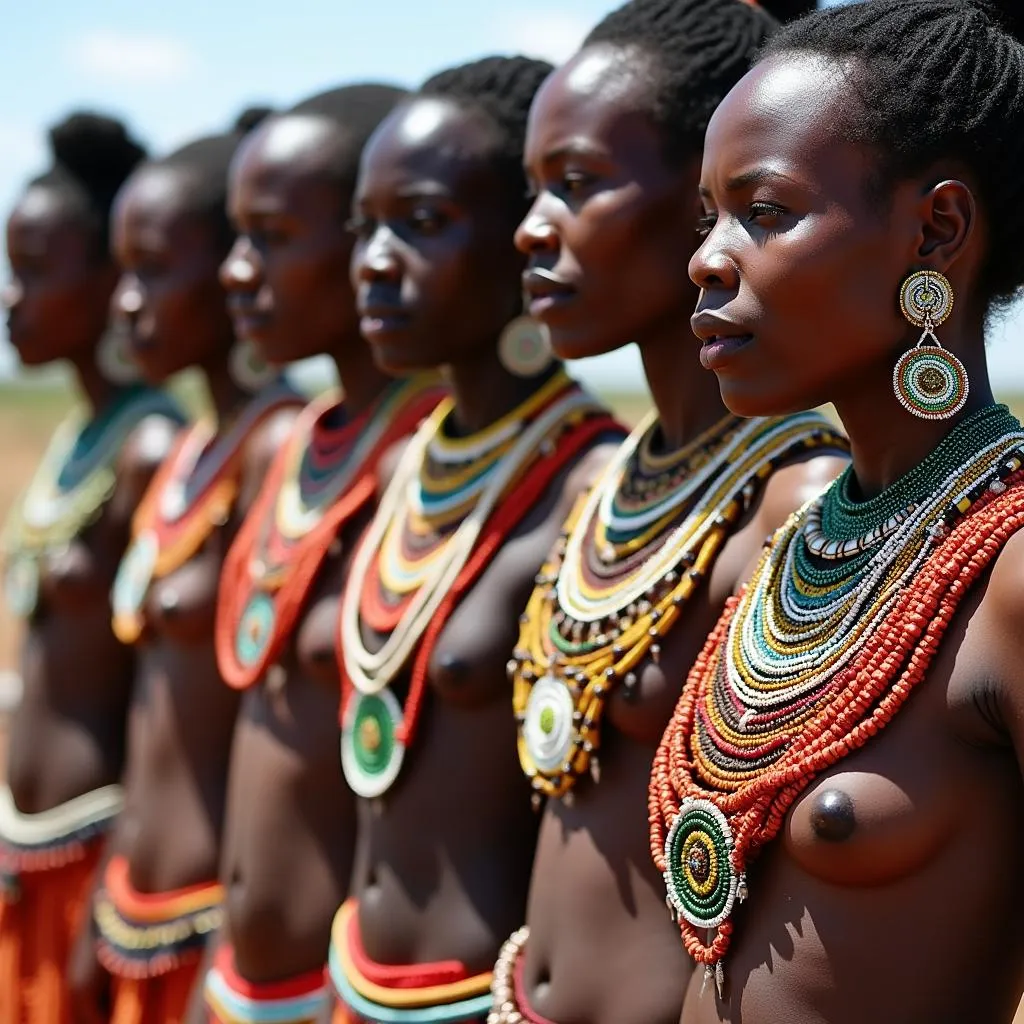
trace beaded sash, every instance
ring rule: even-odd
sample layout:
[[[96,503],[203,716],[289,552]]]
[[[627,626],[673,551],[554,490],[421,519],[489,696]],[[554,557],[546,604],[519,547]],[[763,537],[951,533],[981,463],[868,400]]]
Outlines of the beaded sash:
[[[124,643],[134,643],[143,631],[145,620],[143,609],[152,582],[174,572],[195,555],[217,527],[227,523],[240,485],[244,447],[251,434],[275,412],[302,404],[302,398],[287,384],[279,381],[248,403],[231,426],[219,434],[213,421],[202,420],[185,431],[152,480],[134,516],[132,527],[133,539],[120,564],[112,592],[113,632]]]
[[[665,878],[669,907],[678,918],[687,951],[723,984],[722,962],[732,939],[734,906],[748,896],[747,869],[762,848],[777,835],[792,804],[811,781],[884,728],[924,678],[959,603],[1024,521],[1024,432],[1004,406],[984,409],[959,424],[917,468],[873,500],[859,503],[849,498],[853,470],[847,470],[820,499],[794,515],[773,539],[741,597],[731,599],[694,667],[654,760],[649,795],[652,857]]]
[[[83,411],[72,412],[57,429],[27,489],[12,508],[4,528],[2,544],[6,566],[4,594],[10,611],[22,617],[30,616],[36,608],[41,567],[50,554],[69,544],[98,518],[115,489],[117,460],[127,439],[145,418],[158,415],[179,424],[185,421],[174,400],[161,391],[138,387],[128,389],[95,419],[87,422]]]
[[[26,814],[17,810],[8,786],[0,787],[0,896],[9,902],[17,899],[19,891],[18,877],[22,874],[54,870],[84,859],[91,845],[108,832],[123,806],[123,791],[119,785],[111,785],[80,796],[50,810],[34,814]]]
[[[97,955],[104,968],[117,977],[139,980],[161,976],[200,959],[209,936],[220,928],[224,919],[223,907],[224,891],[218,883],[208,883],[159,894],[140,894],[130,885],[128,860],[122,856],[113,856],[108,863],[102,885],[96,893],[93,911],[98,934]]]
[[[452,411],[450,402],[443,403],[412,440],[355,554],[342,601],[338,647],[343,689],[342,712],[342,765],[349,785],[358,795],[372,799],[387,791],[398,777],[406,750],[412,743],[426,691],[429,660],[441,630],[460,601],[483,572],[506,537],[537,502],[557,475],[597,436],[618,434],[621,429],[603,408],[560,371],[529,400],[510,415],[512,443],[506,450],[501,421],[486,433],[498,436],[483,444],[479,436],[454,443],[461,457],[435,443]],[[400,582],[391,581],[384,560],[420,532],[415,520],[425,520],[423,492],[428,490],[421,475],[431,450],[437,461],[452,460],[458,482],[452,486],[452,502],[434,502],[441,522],[429,528],[429,554],[410,555]],[[411,663],[409,688],[404,708],[388,685]],[[454,497],[464,488],[477,493],[463,519],[449,519],[450,509],[463,506]],[[372,652],[364,640],[363,625],[383,636],[381,647]],[[457,465],[458,456],[469,460],[466,466]]]
[[[339,998],[360,1020],[383,1024],[411,1024],[430,1021],[434,1024],[452,1024],[486,1019],[491,1004],[492,972],[473,975],[458,961],[412,965],[380,965],[370,960],[363,949],[359,929],[357,903],[351,899],[340,908],[333,924],[329,961],[330,975]]]
[[[535,790],[534,796],[569,798],[578,779],[589,769],[595,781],[599,778],[600,725],[608,693],[621,682],[628,690],[637,684],[639,667],[647,657],[658,662],[661,641],[682,614],[682,608],[709,573],[724,542],[775,467],[798,452],[822,447],[845,451],[846,440],[816,412],[781,418],[744,420],[729,416],[685,448],[670,455],[657,455],[650,447],[658,425],[656,412],[650,413],[626,440],[591,494],[581,497],[539,579],[522,619],[520,639],[508,668],[514,684],[513,705],[519,727],[519,759]]]
[[[222,944],[215,953],[214,962],[204,981],[204,997],[211,1015],[210,1024],[317,1024],[330,1003],[331,996],[326,967],[297,977],[270,983],[254,983],[246,981],[237,973],[232,947]]]

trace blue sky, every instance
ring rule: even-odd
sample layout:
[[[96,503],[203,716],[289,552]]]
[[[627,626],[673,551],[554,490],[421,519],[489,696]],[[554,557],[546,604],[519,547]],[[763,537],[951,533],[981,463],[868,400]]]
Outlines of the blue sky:
[[[136,0],[103,0],[85,5],[77,0],[46,0],[23,4],[7,19],[0,54],[0,94],[8,98],[0,110],[0,209],[5,216],[25,179],[46,167],[44,128],[74,107],[94,107],[120,115],[155,152],[164,151],[196,135],[225,128],[244,107],[256,102],[285,107],[319,90],[355,80],[377,79],[413,85],[438,68],[490,53],[522,52],[558,61],[570,55],[588,29],[617,4],[617,0],[295,0],[251,0],[243,5],[204,0],[173,0],[165,5],[141,4]],[[993,334],[994,379],[1024,385],[1024,317],[1016,315]],[[580,368],[596,377],[639,378],[639,363],[632,350]],[[11,351],[0,338],[0,371],[12,366]]]

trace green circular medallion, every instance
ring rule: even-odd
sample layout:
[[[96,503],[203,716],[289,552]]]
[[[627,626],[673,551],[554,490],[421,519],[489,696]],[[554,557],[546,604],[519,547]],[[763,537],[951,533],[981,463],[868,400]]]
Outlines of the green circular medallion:
[[[247,668],[256,664],[264,655],[274,635],[274,626],[276,614],[274,602],[268,594],[258,591],[250,598],[240,618],[235,637],[235,651],[240,663]]]
[[[366,798],[377,797],[389,789],[399,774],[404,757],[405,747],[396,735],[403,719],[401,706],[391,691],[386,688],[375,694],[354,694],[344,712],[341,745],[342,768],[350,787],[357,794]]]
[[[40,575],[39,565],[36,558],[25,554],[16,554],[7,562],[4,580],[4,589],[5,599],[9,609],[16,617],[29,618],[35,610],[38,602]]]

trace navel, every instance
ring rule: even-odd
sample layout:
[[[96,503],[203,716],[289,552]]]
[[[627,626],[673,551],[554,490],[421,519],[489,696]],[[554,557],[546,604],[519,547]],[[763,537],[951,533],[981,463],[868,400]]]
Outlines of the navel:
[[[847,840],[857,828],[854,800],[845,792],[837,789],[828,789],[821,792],[815,797],[811,810],[810,819],[813,830],[818,837],[828,842],[841,842]]]

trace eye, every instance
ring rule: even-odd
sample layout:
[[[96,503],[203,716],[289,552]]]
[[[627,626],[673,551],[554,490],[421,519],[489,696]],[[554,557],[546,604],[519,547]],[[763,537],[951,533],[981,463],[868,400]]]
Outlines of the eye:
[[[567,194],[571,195],[580,193],[593,181],[591,176],[579,171],[568,171],[563,175],[562,184],[563,191]]]
[[[704,214],[699,219],[697,225],[697,233],[699,237],[706,238],[712,231],[717,221],[717,214]]]
[[[409,215],[409,222],[419,232],[425,234],[435,234],[442,230],[447,224],[447,219],[444,214],[432,207],[420,206],[414,208]]]
[[[344,225],[345,230],[359,238],[364,239],[368,238],[372,235],[376,225],[372,219],[362,215],[353,215]]]
[[[788,212],[783,207],[771,202],[758,201],[750,203],[749,214],[749,221],[769,222],[769,226]]]

